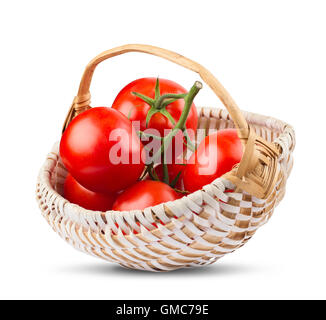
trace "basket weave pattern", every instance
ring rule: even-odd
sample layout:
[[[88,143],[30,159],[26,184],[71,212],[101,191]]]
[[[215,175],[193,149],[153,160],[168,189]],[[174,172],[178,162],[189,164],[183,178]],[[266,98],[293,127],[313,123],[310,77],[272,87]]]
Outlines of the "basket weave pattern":
[[[247,112],[243,112],[244,117],[257,134],[269,142],[273,142],[280,146],[281,151],[277,161],[280,169],[275,187],[266,200],[262,200],[243,191],[224,192],[228,189],[235,190],[235,186],[223,176],[201,190],[177,200],[146,209],[126,212],[117,212],[111,211],[103,212],[89,211],[69,202],[61,196],[63,184],[67,173],[58,156],[58,144],[55,145],[40,171],[37,184],[37,200],[43,215],[54,230],[65,240],[77,249],[92,255],[121,265],[128,268],[152,271],[168,271],[180,268],[207,265],[242,246],[253,236],[257,229],[269,220],[275,207],[284,196],[286,181],[291,171],[293,162],[292,154],[295,144],[295,137],[292,127],[276,119]],[[203,108],[199,110],[199,129],[216,130],[236,127],[225,109]],[[204,137],[196,137],[200,140]]]

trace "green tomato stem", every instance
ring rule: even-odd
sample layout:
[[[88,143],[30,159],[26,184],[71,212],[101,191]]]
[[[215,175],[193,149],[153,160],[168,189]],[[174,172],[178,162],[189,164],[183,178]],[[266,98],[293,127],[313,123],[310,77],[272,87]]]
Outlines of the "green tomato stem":
[[[164,183],[168,184],[169,186],[170,182],[169,179],[168,168],[166,162],[166,155],[164,152],[164,157],[162,165],[163,165],[163,179]]]
[[[188,93],[184,98],[185,102],[184,108],[178,122],[177,123],[173,130],[182,130],[185,126],[186,121],[188,116],[191,109],[192,104],[195,97],[203,86],[201,82],[197,81],[196,81]]]
[[[154,102],[154,106],[156,109],[160,109],[164,107],[164,103],[163,105],[164,100],[169,99],[174,99],[175,100],[184,98],[188,95],[186,94],[172,94],[168,93],[170,94],[165,94],[161,96]],[[171,100],[170,104],[171,103],[174,102]]]
[[[154,156],[153,161],[157,160],[162,154],[164,155],[172,140],[180,130],[184,131],[187,118],[191,109],[192,104],[195,97],[202,88],[202,83],[198,81],[196,81],[184,98],[185,102],[183,110],[181,115],[176,125],[175,126],[168,135],[165,136],[162,140],[162,144],[160,148]]]
[[[196,150],[196,145],[192,142],[190,137],[188,133],[186,128],[184,128],[183,132],[186,139],[186,144],[184,141],[184,143],[187,147],[188,148],[193,152],[197,151]]]

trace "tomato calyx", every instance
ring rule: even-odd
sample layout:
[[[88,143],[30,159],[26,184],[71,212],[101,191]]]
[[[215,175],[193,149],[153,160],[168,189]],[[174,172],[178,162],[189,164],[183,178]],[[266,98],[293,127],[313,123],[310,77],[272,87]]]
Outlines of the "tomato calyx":
[[[171,114],[167,111],[166,107],[170,104],[178,100],[179,99],[183,99],[185,98],[187,94],[174,94],[170,93],[162,95],[160,93],[160,89],[159,78],[156,79],[155,90],[155,95],[154,99],[153,99],[142,94],[137,92],[132,92],[132,94],[141,99],[150,106],[150,108],[147,114],[146,119],[146,127],[148,127],[150,119],[151,119],[153,115],[157,113],[161,113],[164,116],[174,125],[175,125],[175,121]]]
[[[183,195],[189,194],[189,192],[185,190],[182,190],[177,187],[179,180],[180,180],[183,173],[181,170],[177,173],[177,174],[172,180],[172,181],[168,183],[170,187],[174,189],[177,193],[179,193]],[[156,171],[157,167],[152,170],[152,171],[153,172],[149,171],[149,175],[152,179],[153,180],[160,181]],[[186,163],[182,164],[177,164],[181,166],[186,166]],[[163,164],[163,168],[164,170],[164,166]],[[168,175],[169,177],[169,172]]]
[[[146,168],[142,176],[139,180],[142,180],[148,173],[149,178],[154,181],[162,181],[159,176],[158,171],[157,173],[158,166],[154,167],[154,163],[150,163]],[[179,189],[176,187],[178,183],[181,178],[182,172],[182,170],[180,170],[176,175],[176,176],[172,178],[172,181],[169,181],[168,185],[172,188],[179,193],[183,194],[187,194],[190,192],[186,191],[181,191],[183,190]],[[180,163],[182,164],[177,164],[181,166],[186,166],[186,163]],[[169,176],[169,171],[168,174]]]

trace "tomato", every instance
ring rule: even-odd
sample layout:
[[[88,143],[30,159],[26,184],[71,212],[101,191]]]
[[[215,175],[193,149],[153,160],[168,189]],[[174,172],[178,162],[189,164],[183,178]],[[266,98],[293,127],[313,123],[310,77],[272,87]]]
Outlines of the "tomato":
[[[138,210],[142,210],[148,207],[157,205],[161,203],[175,200],[181,197],[176,191],[166,184],[162,182],[149,180],[144,180],[137,183],[127,189],[119,195],[113,205],[113,210],[120,211]]]
[[[157,110],[158,109],[153,108],[141,98],[134,95],[133,92],[139,93],[155,100],[155,89],[157,78],[141,78],[130,83],[121,90],[114,101],[112,107],[125,115],[133,122],[139,122],[139,130],[144,131],[148,128],[157,130],[157,134],[163,137],[169,132],[163,131],[172,129],[174,126],[173,122],[164,114],[165,110],[170,114],[175,123],[177,123],[181,115],[184,105],[184,99],[180,99],[168,104],[165,108]],[[170,93],[175,94],[184,94],[188,92],[180,85],[172,81],[165,79],[159,79],[160,96]],[[194,139],[194,134],[197,128],[198,118],[196,107],[193,103],[186,122],[187,131],[191,139]],[[182,153],[185,148],[183,144],[184,138],[182,132],[180,131],[173,141],[169,150],[173,150],[171,157],[175,158]],[[146,126],[146,118],[150,109],[153,114]],[[148,141],[142,140],[144,144],[147,144],[150,140]],[[176,139],[178,143],[176,144]]]
[[[176,182],[174,186],[176,188],[180,190],[182,189],[182,185],[183,175],[186,165],[186,160],[180,159],[177,160],[177,161],[170,164],[167,164],[169,177],[169,183]],[[163,181],[164,174],[163,171],[163,166],[164,165],[160,164],[154,168],[156,174],[160,181]],[[174,180],[177,179],[177,181]],[[178,175],[178,180],[177,178]]]
[[[65,166],[74,178],[83,186],[91,191],[105,193],[115,192],[123,189],[135,183],[142,173],[145,165],[144,163],[145,157],[143,146],[137,135],[130,121],[122,114],[115,109],[103,107],[98,107],[87,110],[73,119],[63,134],[60,145],[60,155]]]
[[[64,197],[69,201],[82,207],[86,209],[100,211],[104,211],[111,210],[113,204],[115,199],[115,194],[110,194],[96,193],[89,190],[80,185],[69,173],[65,181],[64,188]]]
[[[196,151],[190,158],[185,169],[183,178],[185,190],[192,192],[200,189],[231,170],[233,166],[240,162],[243,154],[243,147],[235,129],[223,129],[225,130],[220,130],[208,136],[201,142]]]

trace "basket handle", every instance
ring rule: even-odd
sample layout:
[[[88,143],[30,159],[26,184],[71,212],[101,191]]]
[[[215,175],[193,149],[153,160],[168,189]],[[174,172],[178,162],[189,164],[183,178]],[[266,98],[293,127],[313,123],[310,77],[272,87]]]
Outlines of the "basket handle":
[[[196,62],[174,52],[154,46],[138,44],[128,44],[105,51],[94,58],[87,66],[82,77],[77,95],[74,99],[71,107],[64,123],[63,132],[75,116],[84,111],[90,108],[90,94],[89,90],[93,74],[97,65],[101,62],[115,56],[130,52],[140,52],[154,55],[168,60],[184,67],[198,73],[202,79],[213,91],[222,102],[228,111],[237,129],[239,137],[244,145],[244,153],[240,164],[231,171],[223,176],[235,184],[236,190],[243,190],[254,196],[262,199],[266,199],[274,189],[279,177],[279,169],[278,158],[280,150],[275,144],[268,142],[257,135],[253,129],[251,129],[242,113],[230,95],[215,77],[205,68]]]
[[[72,118],[67,118],[64,126],[64,130],[75,115],[76,116],[84,108],[88,108],[88,104],[90,103],[90,95],[89,91],[91,82],[95,69],[99,63],[115,56],[130,52],[140,52],[154,55],[168,60],[184,67],[198,73],[202,79],[213,91],[219,98],[225,106],[228,111],[238,130],[241,137],[248,137],[248,125],[238,106],[227,91],[215,77],[205,68],[199,64],[177,53],[161,48],[148,45],[138,44],[129,44],[105,51],[94,58],[87,66],[82,77],[77,95],[74,100],[73,108],[71,116]]]

